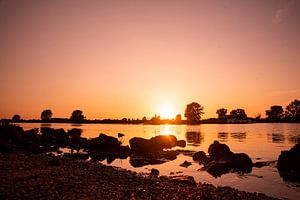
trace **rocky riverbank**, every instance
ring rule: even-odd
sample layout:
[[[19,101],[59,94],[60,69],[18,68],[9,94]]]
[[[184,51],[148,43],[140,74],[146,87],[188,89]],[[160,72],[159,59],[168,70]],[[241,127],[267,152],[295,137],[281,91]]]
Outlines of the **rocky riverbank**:
[[[149,175],[144,175],[122,169],[119,169],[93,162],[81,161],[69,158],[64,158],[56,157],[50,154],[36,154],[20,152],[13,152],[8,154],[4,154],[0,153],[0,199],[265,199],[273,199],[263,194],[243,192],[229,187],[216,187],[212,185],[203,183],[195,183],[191,177],[184,180],[173,180],[167,177],[156,177],[157,174]]]

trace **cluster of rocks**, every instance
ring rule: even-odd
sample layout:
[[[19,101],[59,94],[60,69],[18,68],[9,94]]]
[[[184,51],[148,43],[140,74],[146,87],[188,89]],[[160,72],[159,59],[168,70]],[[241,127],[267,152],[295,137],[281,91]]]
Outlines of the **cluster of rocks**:
[[[183,140],[177,140],[177,138],[173,135],[159,135],[150,139],[146,139],[138,137],[135,137],[129,140],[129,142],[132,154],[130,155],[130,159],[129,161],[133,167],[140,167],[151,164],[151,165],[156,164],[161,164],[168,161],[177,159],[176,158],[179,153],[178,151],[171,150],[167,150],[165,149],[170,149],[177,146],[180,147],[185,147],[187,143]]]
[[[0,152],[10,152],[18,150],[24,151],[28,151],[34,153],[43,153],[48,152],[59,151],[59,148],[68,148],[73,151],[77,151],[77,153],[71,154],[67,153],[63,155],[70,158],[86,159],[90,157],[95,161],[98,161],[106,159],[111,162],[116,158],[127,158],[130,153],[130,148],[127,146],[123,146],[117,138],[100,133],[98,137],[90,139],[85,138],[81,137],[81,129],[72,129],[67,131],[67,132],[63,129],[41,128],[40,133],[38,129],[33,129],[25,131],[21,127],[13,125],[0,125]],[[83,152],[79,153],[80,149]]]
[[[193,156],[193,160],[199,162],[199,164],[203,164],[206,171],[212,175],[216,177],[220,176],[223,174],[230,172],[235,172],[250,173],[252,169],[252,161],[250,157],[246,154],[244,153],[233,153],[230,149],[226,144],[222,144],[217,141],[213,141],[215,142],[209,146],[208,151],[208,156],[202,151],[196,152]]]
[[[108,163],[110,163],[117,158],[125,159],[130,155],[130,163],[135,167],[139,167],[151,164],[160,164],[175,159],[179,153],[176,151],[164,151],[176,146],[185,147],[186,144],[184,140],[179,140],[173,135],[161,135],[148,139],[134,137],[129,142],[131,146],[124,146],[117,138],[100,133],[98,137],[90,139],[81,137],[81,129],[73,129],[66,131],[63,129],[41,128],[40,133],[38,129],[33,129],[26,131],[21,127],[13,125],[0,125],[0,152],[9,152],[17,150],[28,151],[34,153],[41,153],[57,151],[61,153],[58,148],[67,148],[78,152],[76,153],[66,153],[62,155],[69,158],[86,159],[90,158],[94,161],[102,161],[106,159]],[[125,136],[119,132],[118,136],[120,137]]]

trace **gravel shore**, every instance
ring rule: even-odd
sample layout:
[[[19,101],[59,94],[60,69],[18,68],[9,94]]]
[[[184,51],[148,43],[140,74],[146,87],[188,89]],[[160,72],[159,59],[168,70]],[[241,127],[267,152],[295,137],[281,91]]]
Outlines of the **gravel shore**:
[[[18,152],[7,154],[0,154],[0,199],[261,199],[266,200],[275,198],[270,198],[263,194],[243,192],[229,187],[216,187],[210,184],[198,183],[197,184],[190,180],[173,180],[167,177],[146,176],[125,170],[103,165],[96,163],[65,158],[59,158],[52,155],[41,154],[37,155],[29,153]]]

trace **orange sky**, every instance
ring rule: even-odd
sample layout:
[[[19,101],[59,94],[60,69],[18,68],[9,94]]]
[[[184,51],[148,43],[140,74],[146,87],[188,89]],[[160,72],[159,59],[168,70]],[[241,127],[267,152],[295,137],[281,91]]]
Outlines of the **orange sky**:
[[[203,105],[206,113],[203,118],[216,117],[215,111],[219,108],[224,107],[230,110],[236,108],[244,108],[250,117],[259,113],[263,114],[273,103],[285,106],[291,101],[300,97],[300,1],[286,0],[263,1],[259,0],[237,1],[198,1],[194,0],[180,1],[173,0],[151,1],[110,1],[31,1],[1,0],[0,5],[0,118],[11,118],[13,114],[20,114],[24,119],[39,118],[42,109],[50,108],[56,117],[69,117],[73,109],[81,109],[89,119],[118,118],[126,117],[135,118],[149,117],[162,112],[163,107],[173,107],[171,112],[183,114],[186,104],[195,101]]]

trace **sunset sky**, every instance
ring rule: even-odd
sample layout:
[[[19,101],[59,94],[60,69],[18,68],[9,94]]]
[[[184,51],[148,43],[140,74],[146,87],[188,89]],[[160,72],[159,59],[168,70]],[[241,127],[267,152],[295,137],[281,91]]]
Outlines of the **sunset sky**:
[[[88,119],[119,118],[127,117],[132,118],[152,117],[155,113],[183,114],[186,104],[196,101],[205,107],[204,118],[216,117],[215,111],[223,106],[229,110],[236,108],[244,108],[249,116],[254,116],[258,113],[265,114],[265,110],[275,103],[284,106],[300,96],[300,1],[284,0],[213,1],[187,0],[178,1],[174,0],[146,1],[139,0],[55,1],[30,1],[0,0],[0,118],[11,118],[13,114],[20,114],[24,119],[39,118],[42,109],[51,108],[54,117],[69,117],[74,109],[81,109]]]

